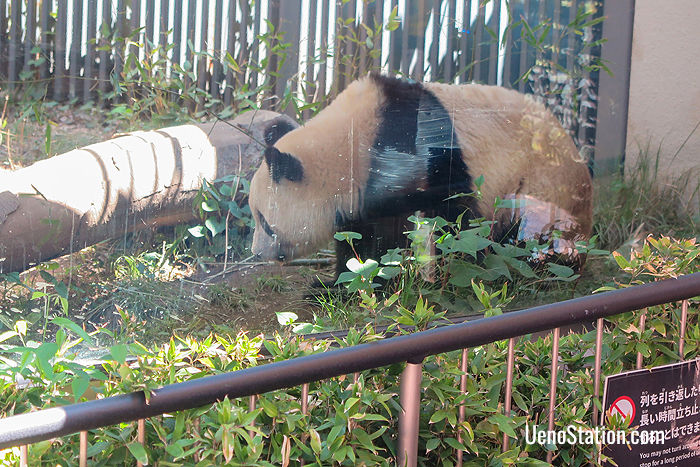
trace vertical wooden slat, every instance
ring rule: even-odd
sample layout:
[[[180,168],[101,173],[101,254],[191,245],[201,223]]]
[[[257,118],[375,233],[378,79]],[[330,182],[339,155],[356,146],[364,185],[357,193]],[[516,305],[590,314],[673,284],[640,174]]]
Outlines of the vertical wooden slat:
[[[183,0],[175,0],[173,6],[173,44],[171,60],[174,66],[175,64],[180,65],[181,61],[182,26],[185,21],[183,14]]]
[[[471,80],[479,82],[484,82],[482,75],[482,63],[484,59],[482,52],[484,42],[485,18],[485,5],[481,2],[479,2],[475,27],[474,26],[473,55],[474,64],[472,69]]]
[[[300,74],[299,63],[301,34],[300,29],[302,0],[284,0],[279,4],[278,31],[284,33],[283,41],[288,43],[289,47],[285,50],[286,56],[284,62],[280,63],[279,76],[276,83],[274,94],[280,98],[286,94],[288,88],[291,93],[296,94],[297,90],[298,78]],[[284,110],[291,116],[295,115],[293,105]]]
[[[249,23],[251,20],[251,15],[250,6],[247,0],[241,0],[240,7],[241,15],[241,19],[239,31],[239,46],[238,61],[241,71],[239,74],[239,83],[246,83],[246,72],[249,66],[249,55],[250,51],[248,43],[248,33]],[[236,56],[231,52],[234,57]]]
[[[404,13],[402,20],[402,28],[401,32],[402,36],[401,46],[402,44],[401,52],[400,71],[405,76],[409,76],[410,72],[410,64],[411,58],[409,55],[409,49],[408,45],[409,39],[409,30],[412,19],[410,16],[410,12],[409,8],[410,2],[405,2]]]
[[[573,69],[576,52],[576,34],[569,34],[567,40],[567,46],[566,65],[569,70]],[[569,13],[568,22],[571,23],[575,19],[577,11],[577,0],[571,0],[569,8]]]
[[[67,0],[58,0],[57,10],[55,44],[56,49],[55,53],[54,70],[54,93],[53,98],[57,101],[61,101],[65,94],[65,87],[64,83],[65,79],[66,38],[67,28]]]
[[[118,0],[117,5],[117,9],[116,26],[117,36],[120,40],[114,44],[114,72],[116,79],[121,79],[126,51],[124,39],[127,34],[127,24],[125,0]]]
[[[197,87],[203,91],[207,91],[207,80],[208,58],[207,54],[209,45],[208,40],[209,10],[209,2],[202,2],[199,45],[199,52],[200,54],[197,59],[197,66],[196,70],[197,76]],[[200,97],[199,102],[200,109],[204,103],[204,97]]]
[[[365,3],[363,6],[361,22],[357,29],[358,30],[359,50],[359,58],[357,66],[357,72],[358,76],[362,76],[368,68],[368,48],[366,44],[367,37],[368,37],[366,29],[361,25],[363,24],[371,28],[370,18],[372,17],[370,11],[370,3]],[[371,5],[374,5],[373,1]]]
[[[525,40],[520,39],[520,57],[518,75],[521,78],[528,68],[528,45]],[[529,11],[529,0],[524,0],[524,20],[530,22]],[[527,83],[527,79],[521,79],[518,84],[518,90],[521,92],[525,92]]]
[[[100,28],[99,45],[100,43],[99,59],[98,82],[98,87],[100,98],[101,100],[107,91],[108,74],[108,68],[109,52],[106,47],[111,46],[111,40],[103,34],[111,29],[111,0],[102,0],[102,16]]]
[[[40,31],[40,42],[41,54],[44,60],[40,65],[39,77],[43,80],[49,78],[49,69],[51,54],[49,47],[49,42],[48,38],[49,34],[49,28],[48,24],[53,2],[46,1],[42,1],[41,6],[40,19],[39,23]],[[4,16],[4,9],[3,11],[4,1],[0,5],[0,21]],[[1,24],[0,27],[0,35],[4,35],[4,30]]]
[[[317,14],[317,0],[310,0],[309,7],[309,24],[307,40],[305,79],[305,86],[304,90],[306,103],[313,102],[316,87],[315,82],[315,72],[314,67],[316,46],[315,42]],[[307,119],[311,116],[311,109],[304,110],[304,118]]]
[[[325,95],[326,91],[326,84],[328,53],[328,33],[330,9],[330,0],[321,0],[321,23],[320,46],[320,52],[322,59],[319,64],[318,83],[317,94],[316,98],[318,99]]]
[[[415,19],[418,29],[418,35],[416,39],[416,68],[414,72],[415,80],[422,81],[423,79],[425,68],[425,49],[424,51],[425,43],[425,36],[427,12],[426,11],[425,0],[418,0],[418,5],[417,18]]]
[[[189,64],[189,71],[196,72],[194,57],[196,22],[196,4],[195,0],[188,0],[186,39],[184,64]],[[188,88],[193,84],[190,78],[187,74],[184,78],[184,83],[186,88]],[[188,108],[190,112],[193,112],[196,104],[196,102],[191,99],[188,103]]]
[[[7,8],[7,0],[0,0],[0,50],[5,50],[5,47],[7,47],[7,29],[8,25]],[[7,68],[7,61],[8,57],[4,54],[0,54],[0,76],[8,76],[6,72]]]
[[[373,45],[373,49],[375,52],[375,56],[372,61],[372,66],[375,71],[378,71],[382,65],[381,61],[382,55],[382,38],[385,31],[383,27],[380,30],[381,34],[375,37]],[[384,11],[384,0],[374,0],[374,25],[375,31],[381,25],[383,25]]]
[[[335,66],[334,75],[333,92],[334,96],[338,94],[345,88],[347,75],[351,75],[353,71],[352,67],[354,63],[354,48],[347,36],[351,35],[350,28],[355,26],[355,22],[346,26],[345,21],[355,17],[355,5],[354,1],[344,4],[339,0],[336,5],[336,37],[334,49],[334,60]]]
[[[354,42],[349,40],[350,41],[346,41],[346,53],[351,59],[350,64],[351,68],[346,70],[346,74],[342,78],[342,89],[344,89],[352,80],[358,76],[357,60],[358,54],[357,46]],[[348,9],[347,18],[353,20],[348,26],[351,30],[350,37],[356,36],[359,26],[357,20],[357,5],[355,0],[352,0],[346,5]]]
[[[400,61],[401,55],[399,50],[397,50],[397,35],[396,31],[389,31],[389,42],[388,65],[390,73],[397,73],[400,69]],[[391,0],[390,11],[394,11],[398,4],[398,0]]]
[[[262,106],[265,110],[271,108],[271,103],[268,97],[275,92],[277,79],[274,75],[277,73],[278,63],[278,56],[270,50],[278,43],[275,39],[272,44],[265,49],[268,56],[268,63],[267,72],[263,84],[269,86],[269,89],[264,92],[265,99]],[[280,33],[279,27],[280,11],[280,0],[269,0],[268,7],[268,20],[273,24],[275,35]]]
[[[84,69],[82,96],[83,102],[87,102],[91,100],[91,91],[94,87],[95,81],[96,41],[97,6],[97,0],[88,0],[87,22],[86,53]]]
[[[141,27],[141,4],[140,0],[131,0],[131,16],[129,36],[131,40],[135,42],[130,48],[130,53],[138,58],[139,54],[139,49],[137,43],[139,43],[141,38],[142,32],[139,28]]]
[[[159,57],[165,60],[165,62],[162,66],[162,72],[166,73],[168,68],[172,68],[168,59],[168,41],[170,33],[169,24],[169,14],[170,0],[161,0],[160,5],[159,32],[158,42],[159,52]],[[180,17],[175,19],[176,22],[181,22],[183,17]]]
[[[9,81],[8,86],[10,90],[14,88],[19,78],[19,50],[21,38],[21,24],[22,2],[21,0],[12,0],[10,7],[11,8],[10,15],[11,20],[10,25],[9,50],[9,58],[8,75]]]
[[[69,94],[72,99],[78,97],[79,91],[79,87],[78,82],[81,76],[81,53],[82,33],[83,11],[83,2],[80,0],[73,0],[73,12],[71,28],[72,32],[69,61]]]
[[[535,24],[542,24],[547,20],[545,11],[546,1],[540,0],[538,3],[538,7],[537,16]],[[539,46],[536,50],[536,61],[541,62],[543,58],[542,48]],[[548,41],[545,39],[545,43]],[[551,30],[550,33],[551,35]]]
[[[493,4],[493,11],[491,19],[491,22],[496,28],[491,28],[495,34],[496,40],[489,34],[486,35],[490,41],[488,69],[488,84],[493,85],[497,84],[497,70],[499,49],[500,27],[500,16],[501,12],[500,10],[501,2],[496,0]]]
[[[554,63],[559,64],[560,60],[561,47],[560,40],[561,35],[563,26],[562,21],[562,13],[561,2],[555,0],[554,5],[553,16],[552,39],[552,56],[551,58]]]
[[[36,44],[36,26],[37,22],[36,13],[36,0],[27,0],[26,5],[25,33],[24,44],[24,49],[23,70],[29,70],[29,63],[32,58],[32,51]]]
[[[235,53],[236,39],[235,31],[236,19],[236,0],[229,0],[229,7],[227,15],[228,19],[228,31],[226,51],[232,58],[236,57]],[[229,107],[232,103],[234,86],[234,74],[233,69],[224,58],[226,65],[225,79],[226,85],[224,92],[224,105]],[[241,41],[241,49],[245,48],[246,44]],[[240,62],[238,66],[242,66]]]
[[[259,59],[259,51],[260,43],[258,37],[260,33],[261,21],[261,2],[255,2],[253,29],[253,39],[251,49],[251,63],[258,67]],[[255,69],[250,75],[250,81],[254,89],[258,87],[258,72]]]
[[[210,82],[210,94],[217,100],[220,96],[220,85],[222,81],[223,71],[222,58],[221,54],[222,48],[223,12],[223,0],[216,0],[214,10],[214,31],[213,58],[212,74]]]
[[[439,77],[438,63],[439,45],[440,34],[443,22],[440,15],[441,3],[440,1],[434,1],[432,9],[433,25],[431,41],[431,45],[429,53],[429,61],[431,73],[430,72],[431,78],[435,82]]]
[[[448,0],[448,9],[446,21],[447,25],[446,50],[446,54],[444,60],[444,68],[443,78],[444,82],[449,83],[454,82],[453,70],[454,50],[454,36],[456,29],[456,0]]]
[[[464,13],[462,22],[460,42],[459,67],[460,79],[460,83],[464,83],[468,82],[469,73],[467,69],[471,62],[471,58],[468,47],[469,43],[469,39],[468,35],[472,33],[471,28],[471,0],[464,1]]]
[[[186,38],[187,42],[185,46],[185,60],[190,62],[190,64],[194,71],[194,63],[195,31],[197,27],[197,2],[194,0],[189,0],[187,3],[187,34]]]
[[[504,68],[502,85],[507,88],[512,88],[511,69],[513,57],[513,47],[514,43],[512,31],[509,27],[505,33],[505,40],[506,42],[504,60]],[[506,14],[510,20],[511,16],[510,3],[506,3],[507,12],[502,12],[502,14]],[[511,23],[516,20],[512,19],[508,22]]]
[[[145,7],[145,26],[144,49],[145,53],[149,54],[152,49],[152,47],[155,43],[154,37],[155,31],[155,0],[146,0]]]
[[[159,35],[159,46],[162,50],[162,53],[165,54],[165,49],[169,44],[168,40],[170,32],[169,23],[169,9],[171,1],[169,0],[161,0],[160,5]],[[181,23],[183,18],[181,16],[174,18],[175,22]]]
[[[333,54],[333,73],[331,87],[331,96],[334,97],[338,95],[341,70],[341,63],[340,63],[343,53],[342,42],[339,37],[342,33],[341,25],[344,19],[342,15],[343,12],[341,0],[335,0],[336,3],[335,8],[335,22],[334,29],[335,33],[334,37]]]

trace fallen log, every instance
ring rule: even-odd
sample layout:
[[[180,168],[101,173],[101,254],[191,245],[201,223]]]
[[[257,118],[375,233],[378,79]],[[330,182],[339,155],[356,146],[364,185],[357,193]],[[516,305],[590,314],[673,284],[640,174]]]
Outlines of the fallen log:
[[[150,131],[137,131],[44,160],[14,172],[0,173],[0,272],[22,271],[38,263],[126,233],[189,222],[195,218],[192,203],[204,180],[211,181],[241,171],[243,175],[251,175],[259,165],[262,152],[259,142],[264,141],[264,130],[279,114],[267,110],[244,113],[232,121],[185,125]],[[284,116],[294,127],[295,122]]]

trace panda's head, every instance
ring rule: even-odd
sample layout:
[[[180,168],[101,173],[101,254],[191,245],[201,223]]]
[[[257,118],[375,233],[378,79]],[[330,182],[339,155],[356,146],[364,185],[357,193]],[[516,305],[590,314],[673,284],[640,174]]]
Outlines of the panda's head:
[[[252,251],[259,259],[286,261],[309,253],[332,234],[334,223],[331,203],[320,194],[321,190],[318,181],[319,175],[315,169],[315,164],[307,162],[313,158],[313,144],[299,145],[294,129],[291,125],[273,121],[265,133],[266,146],[262,163],[251,181],[249,199],[250,208],[256,224],[253,238]]]

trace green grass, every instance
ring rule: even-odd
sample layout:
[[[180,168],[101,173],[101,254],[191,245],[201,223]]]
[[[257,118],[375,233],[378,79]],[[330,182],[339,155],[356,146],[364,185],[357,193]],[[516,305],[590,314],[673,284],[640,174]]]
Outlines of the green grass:
[[[654,150],[649,145],[641,149],[637,163],[628,169],[625,174],[595,180],[594,234],[598,236],[599,246],[610,251],[621,249],[627,251],[636,246],[648,235],[664,235],[680,238],[697,237],[700,220],[700,213],[698,209],[698,197],[700,193],[700,179],[697,171],[686,171],[668,176],[662,175],[661,168],[663,157],[661,146]]]

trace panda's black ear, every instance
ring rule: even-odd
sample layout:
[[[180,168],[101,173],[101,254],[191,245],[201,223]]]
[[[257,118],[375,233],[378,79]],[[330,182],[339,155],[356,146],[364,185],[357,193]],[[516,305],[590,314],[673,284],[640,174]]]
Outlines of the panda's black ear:
[[[278,117],[270,121],[264,131],[264,137],[265,143],[269,146],[273,145],[283,136],[296,128],[294,124],[288,120],[282,117]]]
[[[303,167],[300,161],[290,154],[284,152],[280,152],[276,147],[268,147],[265,151],[264,156],[270,171],[270,176],[275,183],[279,183],[283,177],[293,182],[300,182],[303,178]]]

